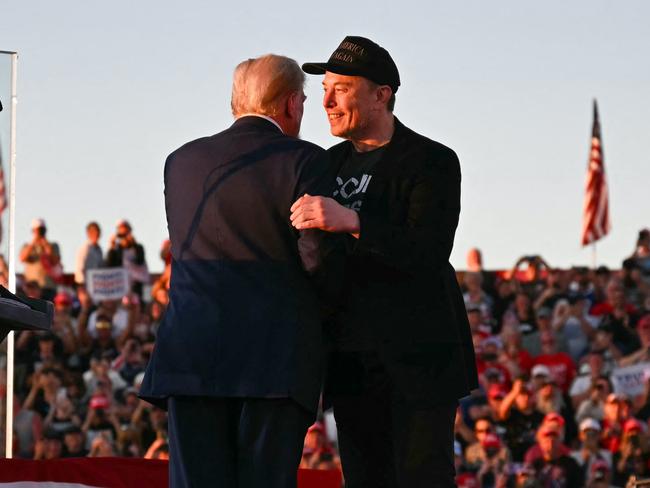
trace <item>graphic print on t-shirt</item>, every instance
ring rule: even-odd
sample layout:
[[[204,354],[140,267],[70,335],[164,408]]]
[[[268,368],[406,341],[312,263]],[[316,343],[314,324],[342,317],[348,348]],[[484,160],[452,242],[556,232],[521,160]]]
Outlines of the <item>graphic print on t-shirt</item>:
[[[364,197],[372,177],[373,170],[376,164],[384,153],[384,147],[372,151],[364,152],[356,152],[354,149],[349,152],[340,168],[338,175],[336,179],[337,187],[333,194],[334,199],[342,205],[353,210],[359,211],[362,205]]]
[[[358,212],[362,204],[363,196],[373,175],[364,174],[360,177],[360,181],[356,176],[349,177],[345,182],[339,175],[336,179],[338,188],[333,195],[337,200],[345,206]]]

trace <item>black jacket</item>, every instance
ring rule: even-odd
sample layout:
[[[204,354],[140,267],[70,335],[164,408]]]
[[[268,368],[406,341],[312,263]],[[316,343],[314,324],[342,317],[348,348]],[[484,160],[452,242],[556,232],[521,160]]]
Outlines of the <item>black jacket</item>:
[[[186,144],[168,157],[165,167],[165,204],[172,251],[170,302],[157,336],[154,353],[148,366],[140,394],[147,400],[162,400],[171,395],[189,395],[231,397],[291,397],[310,410],[316,410],[322,377],[323,342],[318,300],[307,271],[313,273],[319,270],[318,230],[299,233],[291,226],[289,218],[291,204],[302,194],[330,194],[334,180],[325,151],[313,144],[283,135],[270,121],[251,116],[238,119],[230,128],[218,134]]]
[[[372,331],[373,348],[379,352],[395,384],[411,400],[428,404],[439,401],[461,398],[478,386],[473,345],[462,295],[449,259],[460,212],[460,164],[454,151],[412,131],[395,119],[394,135],[376,165],[359,213],[360,225],[360,239],[349,237],[343,295],[345,307],[356,308],[354,316],[365,316]],[[333,147],[328,151],[335,167],[339,168],[353,147],[347,140]]]

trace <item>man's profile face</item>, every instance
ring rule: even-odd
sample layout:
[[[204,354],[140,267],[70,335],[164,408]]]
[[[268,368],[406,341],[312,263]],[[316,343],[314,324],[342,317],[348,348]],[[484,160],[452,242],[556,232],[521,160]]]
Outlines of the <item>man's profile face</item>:
[[[324,92],[323,105],[327,113],[332,135],[352,140],[360,140],[366,137],[373,115],[381,106],[377,101],[374,90],[367,79],[357,76],[342,75],[327,71],[323,83]]]

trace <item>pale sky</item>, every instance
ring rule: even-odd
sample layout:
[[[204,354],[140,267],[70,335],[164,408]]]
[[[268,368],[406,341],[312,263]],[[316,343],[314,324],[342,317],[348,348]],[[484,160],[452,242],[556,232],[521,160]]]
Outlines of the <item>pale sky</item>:
[[[601,114],[605,163],[610,190],[612,233],[598,244],[598,261],[616,267],[632,252],[638,229],[650,226],[648,187],[650,180],[650,1],[637,1],[457,2],[355,2],[241,1],[228,3],[211,1],[1,1],[0,50],[18,51],[17,246],[28,240],[30,219],[42,216],[48,223],[48,237],[61,245],[65,270],[72,272],[75,252],[85,238],[85,223],[96,219],[102,226],[104,248],[118,218],[127,217],[133,224],[135,237],[145,245],[151,270],[161,270],[158,249],[166,234],[162,189],[162,167],[166,155],[184,142],[225,129],[232,121],[229,106],[232,69],[240,60],[271,52],[295,58],[298,62],[325,61],[346,35],[368,36],[389,50],[403,78],[394,113],[409,127],[454,149],[459,155],[463,172],[462,211],[451,263],[462,270],[466,253],[473,245],[482,249],[486,268],[510,267],[521,254],[541,254],[553,266],[590,265],[592,250],[579,247],[583,193],[590,139],[592,99],[597,97]],[[309,76],[302,137],[327,147],[338,141],[330,135],[321,102],[320,77]],[[6,62],[0,62],[0,94],[7,86]],[[0,130],[6,127],[7,110],[0,114]],[[4,152],[8,136],[2,131],[0,139]]]

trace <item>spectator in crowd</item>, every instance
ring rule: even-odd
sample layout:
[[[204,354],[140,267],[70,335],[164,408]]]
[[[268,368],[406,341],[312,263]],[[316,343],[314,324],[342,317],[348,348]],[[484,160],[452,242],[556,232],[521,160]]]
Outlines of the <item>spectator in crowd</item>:
[[[628,258],[623,262],[621,279],[623,287],[626,302],[630,304],[637,310],[644,310],[645,300],[648,290],[648,284],[644,279],[641,266],[635,258]]]
[[[641,269],[644,276],[650,275],[650,229],[646,228],[639,231],[635,249],[632,255],[632,259],[634,259]]]
[[[24,244],[20,252],[19,259],[24,265],[24,279],[27,281],[36,281],[43,291],[43,298],[51,300],[56,292],[56,285],[60,281],[63,272],[60,260],[60,251],[57,243],[48,241],[46,237],[47,229],[44,219],[34,219],[31,226],[33,237],[31,242]]]
[[[612,278],[607,285],[606,292],[606,301],[595,304],[592,308],[591,315],[602,317],[601,324],[605,324],[610,328],[613,335],[612,339],[617,348],[624,354],[629,354],[639,348],[639,342],[634,330],[638,317],[638,313],[635,307],[626,301],[624,291],[623,285],[619,278]]]
[[[43,424],[41,415],[37,413],[34,409],[22,408],[21,403],[17,395],[14,394],[13,411],[14,415],[13,426],[15,437],[18,442],[18,448],[14,453],[20,458],[33,458],[36,442],[41,438],[43,430]],[[2,373],[6,375],[6,371],[0,371]],[[4,400],[1,396],[0,400]]]
[[[650,473],[648,467],[648,463],[650,456],[647,436],[643,431],[643,426],[637,419],[629,418],[624,422],[620,448],[613,455],[614,473],[613,479],[615,484],[622,486],[626,485],[629,477],[634,474],[638,478],[646,478]]]
[[[495,288],[496,288],[492,313],[495,326],[494,332],[499,333],[503,324],[504,315],[512,308],[516,293],[514,283],[514,281],[501,278],[497,280]]]
[[[483,318],[491,317],[491,312],[493,301],[491,297],[483,290],[483,278],[481,272],[467,272],[464,276],[464,281],[463,283],[466,290],[463,296],[467,308],[478,308]]]
[[[594,380],[591,385],[587,397],[578,405],[575,417],[577,422],[581,422],[587,418],[592,418],[601,421],[605,418],[605,405],[613,390],[611,383],[608,376],[602,375]]]
[[[143,285],[149,283],[149,273],[145,257],[144,247],[136,241],[133,235],[131,225],[127,220],[123,219],[117,222],[115,234],[111,235],[110,240],[110,246],[106,258],[106,265],[109,267],[123,267],[127,270],[131,284],[133,292],[137,294],[141,301],[143,297]]]
[[[579,434],[580,446],[570,454],[582,468],[585,476],[588,477],[593,471],[594,462],[604,461],[611,473],[612,463],[612,455],[610,451],[601,448],[600,443],[601,425],[596,419],[590,418],[586,418],[580,423],[579,430]]]
[[[101,235],[101,230],[99,224],[93,221],[87,224],[86,229],[87,240],[79,249],[77,253],[75,265],[74,280],[77,285],[85,285],[87,271],[93,269],[102,268],[104,261],[102,250],[99,244],[99,239]]]
[[[44,419],[43,426],[45,430],[52,430],[62,434],[68,429],[73,426],[78,426],[82,423],[80,418],[75,412],[74,405],[66,395],[60,395],[51,407],[46,418]]]
[[[496,458],[501,460],[503,464],[510,462],[510,454],[507,447],[502,444],[498,436],[496,435],[493,421],[489,418],[480,418],[475,423],[474,430],[477,441],[466,448],[465,454],[465,463],[466,467],[477,472],[486,460]]]
[[[510,376],[514,378],[524,376],[528,376],[533,366],[533,360],[530,354],[524,347],[522,341],[522,334],[513,323],[503,327],[501,331],[500,337],[503,344],[502,351],[498,361],[509,370]]]
[[[65,292],[61,291],[56,294],[53,301],[54,307],[54,316],[51,330],[58,338],[61,342],[63,348],[63,352],[66,356],[75,355],[78,349],[78,343],[75,331],[76,327],[76,322],[71,315],[72,303],[71,297]]]
[[[629,418],[630,412],[628,400],[626,396],[620,394],[612,393],[607,396],[604,407],[604,416],[602,421],[603,429],[601,436],[601,444],[613,454],[619,451],[625,421]]]
[[[593,294],[594,298],[592,302],[592,305],[606,301],[607,292],[606,294],[607,285],[610,281],[612,277],[612,271],[606,266],[602,265],[597,267],[594,273],[593,282]]]
[[[592,387],[603,376],[610,372],[605,370],[604,355],[604,351],[600,349],[592,349],[584,359],[583,363],[580,367],[581,374],[575,377],[570,387],[569,392],[573,407],[577,409],[581,403],[589,397],[591,393]]]
[[[43,418],[47,417],[52,405],[54,405],[58,396],[62,391],[62,374],[60,370],[52,367],[46,367],[36,371],[32,376],[32,385],[28,395],[23,403],[23,409],[33,409]]]
[[[560,431],[558,427],[544,422],[539,429],[537,435],[537,445],[540,455],[535,457],[527,455],[527,462],[531,463],[535,468],[537,480],[541,481],[543,486],[552,486],[575,487],[583,486],[584,480],[584,476],[582,470],[578,464],[569,454],[568,448],[562,444]]]
[[[566,296],[561,283],[561,270],[557,269],[549,269],[546,278],[545,289],[538,295],[533,304],[534,309],[538,310],[542,308],[553,310],[557,302]]]
[[[469,303],[466,307],[468,319],[470,326],[470,330],[472,334],[478,334],[483,339],[492,336],[492,327],[484,321],[484,316],[480,304],[476,303]]]
[[[610,465],[604,460],[596,460],[591,465],[590,471],[588,472],[589,476],[586,483],[586,488],[615,488],[611,485],[612,475],[612,470]]]
[[[528,255],[520,257],[510,272],[510,277],[515,280],[521,290],[527,293],[534,294],[539,293],[544,286],[544,276],[551,269],[547,262],[539,255]],[[524,264],[526,267],[522,268]]]
[[[308,429],[304,444],[302,459],[299,467],[307,469],[340,469],[340,460],[327,437],[324,425],[321,422],[317,422]]]
[[[563,352],[558,352],[556,338],[554,333],[550,331],[545,331],[540,334],[541,346],[541,353],[533,359],[535,365],[540,364],[544,365],[549,368],[550,373],[553,380],[563,393],[567,393],[575,375],[576,371],[575,365],[569,355]]]
[[[481,487],[489,487],[502,486],[504,481],[507,479],[509,464],[509,453],[497,435],[492,433],[488,433],[480,444],[482,458],[478,469],[477,476]]]
[[[36,445],[34,455],[34,460],[50,460],[59,459],[62,457],[63,449],[62,434],[55,430],[48,430],[44,431],[42,439],[37,442]]]
[[[618,361],[624,356],[621,351],[614,342],[614,336],[612,327],[606,323],[601,322],[596,329],[596,334],[592,344],[592,348],[603,350],[604,370],[609,373],[618,365]]]
[[[520,292],[516,294],[513,304],[513,310],[515,318],[520,327],[520,331],[525,335],[531,334],[538,328],[535,319],[534,310],[531,303],[529,295],[523,292]]]
[[[505,429],[504,439],[512,452],[512,459],[517,462],[522,462],[526,452],[535,442],[536,429],[541,423],[544,417],[542,413],[535,409],[531,390],[526,385],[522,379],[518,379],[514,382],[513,387],[503,400],[500,406],[499,418]]]
[[[63,440],[64,448],[62,457],[68,458],[75,457],[86,457],[89,452],[85,447],[85,441],[81,427],[77,425],[71,425],[63,432]]]
[[[588,302],[585,296],[577,295],[571,295],[567,300],[563,299],[559,300],[556,304],[553,323],[553,329],[559,332],[557,336],[566,344],[567,348],[566,352],[570,355],[574,362],[578,362],[587,350],[596,333],[595,328],[596,323],[588,320],[587,311]]]
[[[497,337],[489,337],[481,342],[480,347],[480,351],[476,360],[480,383],[485,391],[489,390],[491,385],[496,384],[503,386],[505,388],[509,388],[511,383],[511,378],[509,370],[500,362],[501,350],[501,340]]]
[[[552,317],[553,313],[551,309],[546,307],[542,307],[535,312],[536,321],[535,322],[535,330],[523,336],[523,345],[527,352],[534,357],[540,355],[542,352],[542,343],[541,336],[543,333],[550,332],[555,335],[557,347],[558,351],[566,352],[568,349],[567,345],[563,336],[560,332],[555,331],[552,326]]]
[[[627,366],[650,361],[650,314],[645,314],[638,322],[636,328],[640,342],[640,346],[637,350],[626,356],[620,359],[619,364],[621,366]]]

